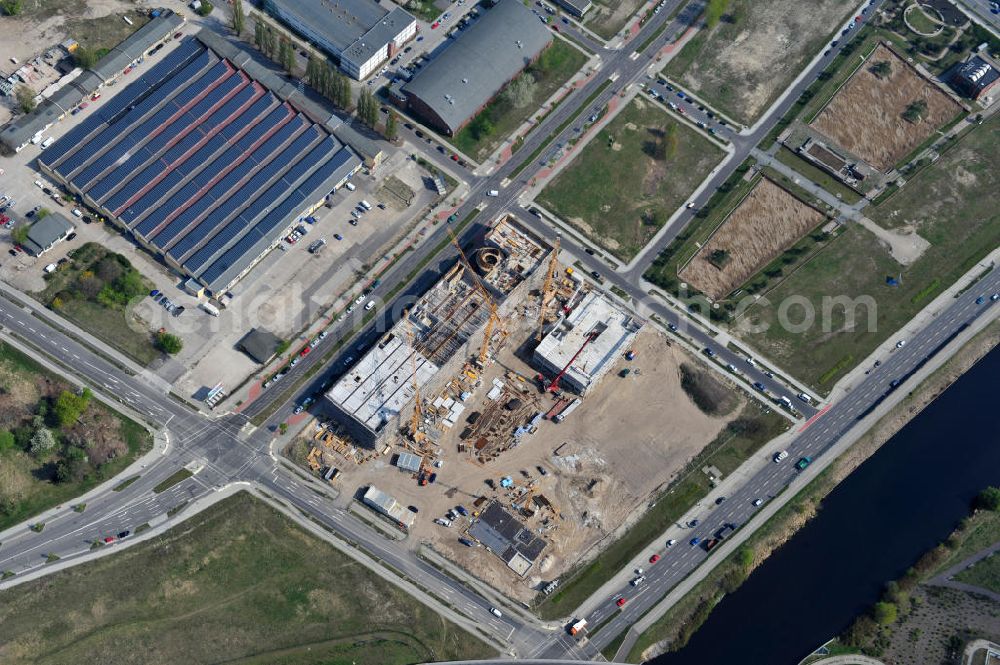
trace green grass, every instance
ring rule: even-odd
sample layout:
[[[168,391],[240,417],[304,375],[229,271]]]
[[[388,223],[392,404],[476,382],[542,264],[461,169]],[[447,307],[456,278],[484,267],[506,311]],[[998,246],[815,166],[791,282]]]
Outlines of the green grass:
[[[1000,217],[991,196],[1000,186],[1000,174],[995,167],[995,156],[1000,150],[1000,119],[994,118],[973,131],[890,198],[866,211],[875,222],[890,229],[908,223],[932,245],[919,259],[904,267],[897,263],[867,230],[852,224],[822,252],[766,294],[772,306],[755,305],[747,311],[750,321],[770,325],[766,332],[742,336],[746,341],[819,392],[827,393],[852,364],[840,366],[841,360],[849,355],[857,361],[864,358],[949,285],[972,268],[987,253],[1000,244]],[[824,331],[822,324],[823,298],[843,295],[854,298],[871,296],[876,305],[876,327],[868,331],[866,310],[859,310],[858,324],[854,330],[845,329],[844,309],[836,307]],[[803,332],[790,332],[777,324],[776,310],[781,302],[795,295],[807,298],[817,314],[816,323]],[[901,277],[900,287],[886,286],[886,276]]]
[[[55,474],[61,448],[57,447],[51,455],[38,460],[19,447],[0,452],[0,531],[56,505],[65,503],[115,476],[152,447],[152,441],[147,431],[140,425],[111,410],[92,398],[86,412],[86,423],[100,422],[103,435],[123,443],[122,454],[96,466],[90,465],[82,475],[59,483]],[[57,393],[71,387],[59,376],[46,370],[20,351],[0,341],[0,393],[27,394],[40,384]],[[8,404],[0,415],[0,429],[27,427],[37,406],[32,402],[25,411]],[[81,429],[70,428],[78,434],[97,430]],[[64,432],[53,428],[58,440],[63,438]]]
[[[804,177],[814,182],[846,203],[853,204],[862,199],[862,195],[849,187],[825,171],[802,158],[787,148],[782,146],[776,154],[777,160],[793,169]]]
[[[153,493],[161,493],[194,475],[191,471],[182,468],[177,471],[153,488]]]
[[[749,419],[759,424],[750,431],[735,432],[730,425],[697,456],[688,465],[680,476],[635,525],[590,563],[569,573],[562,581],[557,591],[540,602],[536,610],[543,619],[552,619],[566,616],[594,592],[612,575],[623,567],[643,549],[679,519],[712,488],[707,476],[700,471],[702,465],[713,464],[724,474],[729,474],[754,452],[787,428],[787,421],[775,412],[764,412],[754,401],[745,406],[736,421]]]
[[[131,328],[124,312],[115,312],[95,303],[82,300],[69,300],[57,311],[61,315],[95,337],[109,344],[143,366],[147,365],[162,355],[153,344],[151,335],[147,332],[139,332]]]
[[[121,482],[113,488],[113,491],[119,492],[122,491],[138,480],[141,476],[137,475],[129,478]]]
[[[54,665],[96,662],[115,652],[117,660],[145,665],[229,662],[271,664],[401,665],[407,663],[488,658],[496,655],[490,648],[326,543],[307,533],[278,512],[241,492],[190,518],[183,526],[105,558],[0,593],[0,634],[4,634],[4,664],[47,662]]]
[[[551,45],[521,76],[535,81],[530,99],[522,100],[520,106],[515,106],[502,91],[465,127],[454,136],[453,143],[460,151],[476,160],[482,160],[494,151],[500,144],[538,109],[540,105],[552,95],[587,63],[587,55],[560,38],[555,38]],[[518,86],[516,82],[507,86]]]
[[[573,160],[538,196],[539,202],[577,228],[591,240],[625,262],[634,257],[666,222],[721,159],[724,153],[710,141],[649,102],[636,98],[580,150]],[[675,132],[676,146],[670,154],[654,156],[665,132]]]
[[[958,581],[982,587],[996,592],[1000,592],[1000,556],[993,554],[978,562],[970,568],[964,570],[955,575],[955,579]]]
[[[723,20],[710,30],[703,30],[696,34],[667,65],[664,72],[679,81],[699,97],[737,121],[750,124],[758,118],[788,86],[831,35],[831,26],[839,25],[855,5],[845,0],[820,0],[804,5],[794,0],[773,0],[769,3],[750,0],[732,0],[727,11],[729,20]]]
[[[949,550],[949,554],[936,569],[933,574],[938,574],[949,568],[954,566],[980,551],[1000,541],[1000,513],[989,511],[981,510],[963,520],[960,530],[956,530],[957,538],[950,541],[954,547]]]
[[[917,3],[913,3],[906,13],[906,18],[908,23],[919,32],[929,35],[942,27],[940,23],[930,20]]]

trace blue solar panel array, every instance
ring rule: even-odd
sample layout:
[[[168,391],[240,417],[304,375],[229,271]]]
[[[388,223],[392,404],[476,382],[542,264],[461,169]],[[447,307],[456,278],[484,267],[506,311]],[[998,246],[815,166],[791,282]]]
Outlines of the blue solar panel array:
[[[170,104],[134,130],[140,136],[153,136],[140,151],[136,152],[125,162],[98,182],[88,187],[84,185],[82,177],[86,171],[73,179],[76,185],[98,202],[102,202],[109,192],[119,185],[165,146],[168,142],[177,138],[180,133],[191,130],[187,123],[183,122],[187,115],[175,118],[169,127],[164,124],[164,120],[177,113],[177,108]],[[254,90],[250,85],[245,87],[210,116],[202,125],[206,132],[216,128],[241,106],[247,103],[252,97]],[[207,98],[202,100],[188,112],[198,117],[203,116],[219,100]],[[231,77],[223,85],[229,90],[242,84],[240,77]],[[179,125],[183,128],[181,132],[171,131],[174,125]]]
[[[331,178],[339,179],[361,164],[359,158],[321,128],[247,75],[194,40],[186,40],[177,50],[113,97],[108,104],[63,138],[70,147],[42,155],[56,172],[126,225],[145,243],[184,266],[192,276],[204,273],[202,281],[221,282],[236,277],[276,240],[277,231],[286,226],[309,197],[321,197],[332,187]]]
[[[317,196],[329,186],[328,180],[351,159],[352,155],[346,150],[341,150],[321,166],[297,188],[291,191],[285,199],[265,217],[248,233],[221,256],[207,269],[199,275],[200,279],[207,284],[213,283],[238,264],[239,260],[245,256],[255,257],[273,242],[272,235],[274,231],[288,225],[289,219],[304,202]],[[327,143],[330,150],[335,147],[335,143]]]
[[[249,180],[198,227],[199,232],[204,224],[208,233],[191,233],[173,248],[171,253],[176,256],[181,256],[181,245],[189,245],[185,242],[190,238],[192,248],[199,238],[204,238],[220,223],[253,197],[273,179],[279,176],[318,136],[319,132],[315,127],[310,127],[278,155],[266,162]],[[188,259],[183,262],[194,271],[230,242],[238,236],[247,225],[240,217],[228,224]],[[254,209],[266,207],[273,198],[268,199],[260,195],[249,208]],[[237,169],[227,177],[232,176],[241,169]]]
[[[127,127],[137,122],[181,88],[198,78],[198,74],[218,58],[207,51],[197,57],[174,77],[166,81],[158,88],[133,106],[111,125],[92,138],[89,143],[93,145],[102,146],[113,143],[115,138],[121,133],[123,127]],[[67,179],[94,155],[90,151],[81,150],[70,156],[54,170]]]
[[[187,39],[162,59],[159,63],[143,74],[135,84],[129,86],[96,108],[91,115],[47,149],[42,158],[45,164],[52,166],[73,149],[84,142],[87,137],[101,126],[114,120],[115,116],[161,83],[205,49],[197,40]]]

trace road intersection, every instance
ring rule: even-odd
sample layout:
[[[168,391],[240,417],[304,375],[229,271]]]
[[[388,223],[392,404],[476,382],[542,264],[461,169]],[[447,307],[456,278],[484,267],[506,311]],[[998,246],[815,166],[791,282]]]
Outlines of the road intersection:
[[[0,568],[17,574],[2,587],[41,573],[50,554],[57,554],[63,564],[87,560],[94,539],[145,524],[159,530],[183,520],[192,511],[172,512],[236,485],[251,486],[365,554],[373,565],[387,568],[433,597],[433,603],[461,616],[514,654],[533,657],[590,659],[645,614],[710,555],[681,541],[659,565],[650,567],[638,594],[628,587],[584,604],[590,626],[606,625],[590,640],[576,641],[559,628],[511,611],[498,618],[489,613],[492,602],[422,559],[399,542],[385,538],[356,517],[324,500],[322,485],[286,467],[272,451],[273,433],[301,398],[343,370],[343,358],[373,342],[401,311],[395,303],[420,292],[436,279],[455,252],[451,247],[433,257],[430,250],[447,237],[446,225],[439,226],[426,242],[391,269],[371,296],[390,301],[376,324],[355,335],[356,318],[341,319],[325,343],[302,361],[285,381],[293,382],[318,365],[334,344],[342,343],[340,355],[295,395],[266,391],[242,413],[210,418],[76,339],[53,315],[0,296],[0,328],[67,372],[115,399],[167,434],[169,445],[147,457],[137,480],[116,492],[109,486],[88,496],[86,512],[76,513],[68,506],[49,512],[41,534],[20,525],[0,535]],[[718,507],[710,504],[692,512],[688,519],[701,520],[690,536],[706,537],[726,523],[742,525],[756,512],[755,499],[776,497],[798,473],[792,466],[796,458],[821,455],[872,409],[893,396],[899,385],[958,332],[983,315],[995,317],[1000,308],[975,304],[975,292],[960,296],[850,392],[820,411],[808,406],[801,409],[808,421],[788,446],[792,458],[757,470]],[[531,156],[542,146],[568,142],[573,123],[556,132],[569,119],[601,109],[615,96],[633,89],[645,77],[656,55],[692,25],[703,10],[700,1],[684,5],[673,20],[667,18],[683,4],[676,0],[645,24],[630,43],[640,43],[670,23],[637,58],[629,46],[618,51],[601,50],[601,71],[572,93],[528,135],[518,154]],[[712,345],[722,363],[739,363],[749,381],[760,381],[774,394],[785,394],[790,388],[744,362],[746,358],[716,344],[711,334],[692,324],[689,316],[648,295],[641,276],[657,253],[667,246],[691,219],[691,212],[682,210],[644,255],[646,259],[616,272],[571,238],[563,238],[563,248],[610,286],[617,286],[666,324],[675,325],[695,349]],[[544,165],[535,162],[517,171],[522,162],[514,158],[483,178],[466,174],[470,193],[455,215],[462,220],[478,209],[484,219],[510,212],[546,238],[560,231],[520,206],[519,196]],[[696,204],[703,202],[731,174],[834,55],[820,56],[756,127],[726,136],[733,143],[733,154],[712,177]],[[152,490],[184,466],[201,469],[193,476],[158,494]],[[389,296],[406,275],[427,259],[438,259],[399,295]],[[983,278],[980,291],[1000,291],[1000,273],[993,271]],[[468,243],[482,228],[474,223],[460,235]],[[633,594],[620,610],[612,600],[624,594]],[[273,411],[256,429],[249,421]],[[502,191],[498,198],[485,195],[491,188]],[[585,109],[581,104],[600,91]],[[613,84],[600,88],[614,75]]]

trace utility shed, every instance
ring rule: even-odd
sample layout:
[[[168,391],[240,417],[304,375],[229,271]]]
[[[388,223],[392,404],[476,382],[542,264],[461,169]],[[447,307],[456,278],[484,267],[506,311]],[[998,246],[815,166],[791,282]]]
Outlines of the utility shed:
[[[398,455],[395,465],[402,470],[415,473],[419,471],[422,463],[422,458],[411,453],[403,452]]]
[[[553,37],[545,25],[519,0],[501,0],[469,28],[461,33],[435,58],[401,89],[411,110],[429,125],[449,135],[454,135],[464,126],[503,89],[505,85],[531,64],[552,41]]]
[[[254,328],[238,342],[238,348],[246,353],[251,359],[260,364],[265,364],[275,355],[277,347],[281,340],[271,332],[259,328]]]
[[[65,218],[56,214],[50,214],[30,226],[24,247],[33,256],[38,256],[49,250],[58,242],[66,238],[75,227]]]
[[[590,291],[565,319],[559,320],[536,348],[533,359],[541,368],[554,376],[566,368],[561,384],[583,394],[603,376],[613,364],[616,357],[626,351],[643,325],[623,309],[605,298],[599,292]]]

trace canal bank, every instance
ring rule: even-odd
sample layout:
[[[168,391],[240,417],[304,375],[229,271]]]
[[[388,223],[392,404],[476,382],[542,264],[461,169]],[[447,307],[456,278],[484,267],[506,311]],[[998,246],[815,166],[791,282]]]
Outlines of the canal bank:
[[[823,510],[783,547],[770,556],[739,589],[724,598],[684,650],[655,659],[656,665],[695,662],[714,662],[793,663],[835,634],[879,597],[884,582],[899,576],[920,555],[943,538],[968,511],[969,501],[984,485],[995,484],[1000,447],[981,445],[1000,429],[990,399],[996,375],[1000,374],[1000,352],[991,354],[946,391],[941,391],[996,342],[998,325],[993,324],[920,385],[891,415],[884,418],[816,482],[792,501],[782,526],[752,543],[758,561],[812,515],[816,500],[847,476],[823,501]],[[665,638],[673,641],[715,602],[714,591],[701,589],[704,602],[687,598],[678,604],[678,611],[664,615]],[[850,472],[891,437],[884,447],[854,472]],[[894,437],[901,423],[920,413]],[[920,410],[939,393],[940,397],[921,414]]]

